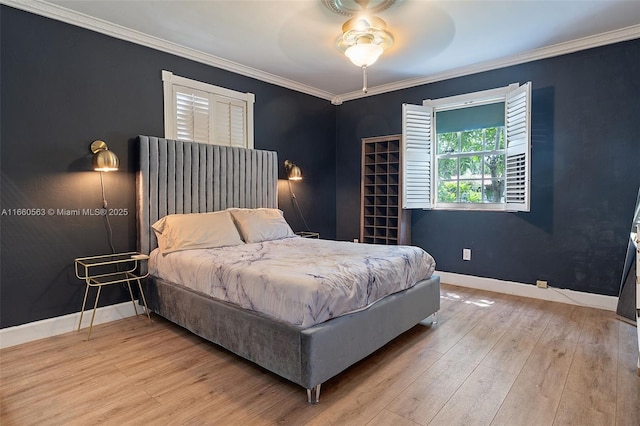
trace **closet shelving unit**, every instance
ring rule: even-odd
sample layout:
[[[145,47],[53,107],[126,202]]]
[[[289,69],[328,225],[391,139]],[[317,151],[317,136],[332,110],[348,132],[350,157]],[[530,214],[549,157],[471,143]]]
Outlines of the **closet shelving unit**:
[[[362,139],[361,211],[360,232],[360,241],[364,243],[395,245],[399,244],[403,245],[410,244],[410,210],[402,210],[402,204],[401,135],[386,136]]]

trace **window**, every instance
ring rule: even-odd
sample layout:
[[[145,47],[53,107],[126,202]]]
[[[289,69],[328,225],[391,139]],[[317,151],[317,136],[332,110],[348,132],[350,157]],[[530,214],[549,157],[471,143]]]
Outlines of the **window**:
[[[253,148],[253,113],[254,95],[250,93],[242,93],[177,76],[167,71],[162,71],[164,93],[165,133],[166,138],[237,147]]]
[[[403,104],[403,208],[529,211],[530,103],[531,83],[520,86],[516,83],[507,87],[434,100],[425,100],[422,106]]]

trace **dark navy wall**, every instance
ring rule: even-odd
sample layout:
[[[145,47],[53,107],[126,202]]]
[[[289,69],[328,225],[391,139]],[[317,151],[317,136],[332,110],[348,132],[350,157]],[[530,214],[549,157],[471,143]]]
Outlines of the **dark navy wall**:
[[[309,227],[326,238],[335,238],[335,108],[330,102],[134,44],[4,6],[0,6],[1,44],[1,210],[0,295],[0,327],[7,327],[79,311],[84,284],[75,278],[72,267],[75,257],[109,252],[105,225],[99,216],[58,216],[57,209],[85,209],[101,207],[100,174],[90,170],[89,143],[102,138],[121,159],[121,171],[105,174],[106,197],[111,208],[127,210],[126,214],[111,218],[116,251],[135,250],[135,157],[131,141],[139,134],[162,136],[164,132],[161,71],[165,69],[179,75],[235,90],[255,93],[255,148],[277,151],[281,162],[288,158],[301,166],[305,179],[295,184],[294,189]],[[295,230],[304,230],[301,219],[291,204],[286,185],[280,184],[281,209]],[[114,286],[104,289],[101,306],[127,300],[123,290]],[[45,209],[44,216],[18,216],[19,209]],[[49,208],[57,212],[52,215],[45,214]]]
[[[439,270],[529,283],[546,278],[550,285],[609,295],[617,294],[629,227],[640,180],[637,164],[640,157],[640,40],[632,41],[348,102],[337,107],[321,99],[0,5],[1,68],[0,119],[1,202],[0,231],[0,328],[77,312],[81,304],[83,284],[73,276],[72,264],[75,257],[109,252],[105,227],[100,216],[58,216],[57,209],[99,208],[101,204],[99,173],[89,171],[89,143],[103,138],[122,160],[120,172],[105,174],[106,195],[111,208],[126,209],[128,214],[111,218],[116,250],[135,249],[135,157],[131,143],[137,134],[160,135],[164,133],[161,70],[243,92],[255,93],[255,147],[277,151],[281,162],[288,158],[301,166],[305,179],[293,186],[309,227],[326,238],[351,239],[359,237],[360,141],[363,137],[400,133],[400,104],[503,86],[513,82],[533,81],[532,212],[524,213],[414,211],[412,240],[435,255]],[[303,222],[292,204],[285,180],[280,183],[280,205],[295,230],[304,230]],[[127,300],[123,290],[114,287],[102,294],[103,305]],[[56,215],[17,216],[14,209],[55,209]],[[474,260],[463,263],[460,250],[472,247]]]
[[[420,104],[423,99],[443,97],[504,86],[514,82],[532,82],[532,160],[531,213],[442,211],[414,211],[412,217],[412,241],[434,255],[438,270],[525,283],[535,283],[536,279],[548,280],[549,285],[581,291],[617,296],[636,196],[640,180],[640,39],[557,57],[449,80],[345,103],[338,107],[337,124],[337,236],[339,240],[357,238],[359,230],[360,138],[401,133],[401,103]],[[472,248],[472,261],[462,261],[462,248]]]

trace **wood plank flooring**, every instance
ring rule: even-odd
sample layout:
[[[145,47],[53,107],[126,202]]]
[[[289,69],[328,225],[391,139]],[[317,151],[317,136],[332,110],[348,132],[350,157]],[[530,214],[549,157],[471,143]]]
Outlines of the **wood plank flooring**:
[[[71,333],[0,350],[0,425],[30,425],[155,424],[166,425],[480,425],[640,425],[640,379],[637,374],[637,335],[635,327],[617,319],[612,312],[443,285],[437,326],[426,320],[361,362],[324,384],[319,405],[307,405],[305,390],[225,351],[154,315],[153,325],[141,316],[96,326],[88,343],[84,332]]]

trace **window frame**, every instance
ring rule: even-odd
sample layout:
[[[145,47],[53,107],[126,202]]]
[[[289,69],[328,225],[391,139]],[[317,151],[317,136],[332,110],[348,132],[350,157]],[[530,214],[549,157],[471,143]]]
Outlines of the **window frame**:
[[[531,97],[531,82],[522,85],[514,83],[504,87],[432,100],[424,100],[422,105],[403,104],[402,112],[403,154],[403,208],[408,209],[413,208],[447,210],[512,211],[530,211],[530,203]],[[503,101],[505,105],[505,192],[504,203],[450,203],[436,202],[438,181],[437,166],[437,133],[436,112],[479,106]]]
[[[250,149],[254,149],[254,111],[255,95],[251,93],[244,93],[175,75],[171,71],[162,70],[164,110],[165,138],[172,139],[178,139],[177,130],[177,96],[178,92],[202,97],[206,96],[209,102],[208,107],[209,127],[207,140],[194,140],[195,142],[229,146],[241,146]],[[229,132],[231,136],[232,119],[231,106],[243,107],[243,144],[232,144],[233,137],[229,136],[229,143],[220,143],[219,135],[221,130],[217,119],[218,108],[222,104],[229,105]]]

